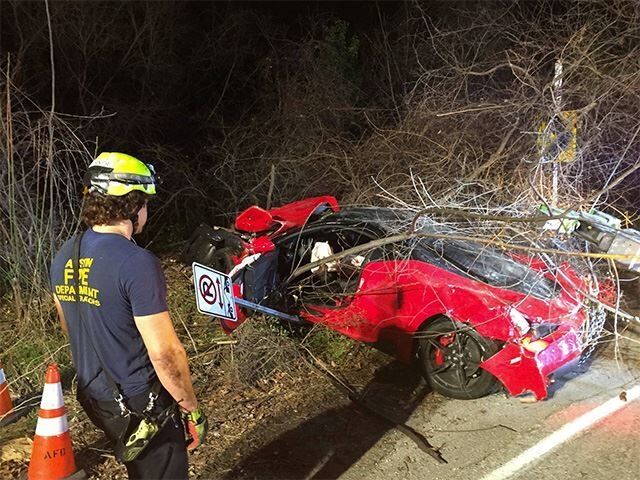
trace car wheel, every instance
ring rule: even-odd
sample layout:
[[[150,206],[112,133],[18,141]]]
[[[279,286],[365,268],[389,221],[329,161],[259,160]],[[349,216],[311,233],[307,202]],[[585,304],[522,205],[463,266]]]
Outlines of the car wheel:
[[[499,348],[498,343],[482,336],[472,327],[452,320],[446,317],[439,317],[429,322],[417,335],[418,343],[418,358],[425,377],[433,389],[445,396],[460,399],[472,399],[481,397],[495,392],[499,386],[498,380],[491,374],[480,367],[481,363],[495,354]]]

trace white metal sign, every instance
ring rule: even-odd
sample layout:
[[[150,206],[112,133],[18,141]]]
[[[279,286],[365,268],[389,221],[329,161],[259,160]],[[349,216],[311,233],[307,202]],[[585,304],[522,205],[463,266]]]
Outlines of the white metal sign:
[[[195,262],[192,264],[197,307],[199,312],[205,314],[232,321],[237,321],[237,315],[235,301],[233,295],[231,278],[227,275]]]

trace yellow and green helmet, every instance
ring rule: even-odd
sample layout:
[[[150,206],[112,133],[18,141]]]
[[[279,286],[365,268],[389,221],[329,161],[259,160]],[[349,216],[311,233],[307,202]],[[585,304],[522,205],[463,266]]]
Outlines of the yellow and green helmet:
[[[84,185],[88,192],[97,192],[103,195],[116,196],[121,196],[134,191],[140,191],[149,195],[156,195],[156,177],[154,168],[151,164],[146,164],[134,157],[126,154],[114,152],[103,152],[90,164],[87,172],[84,177]]]

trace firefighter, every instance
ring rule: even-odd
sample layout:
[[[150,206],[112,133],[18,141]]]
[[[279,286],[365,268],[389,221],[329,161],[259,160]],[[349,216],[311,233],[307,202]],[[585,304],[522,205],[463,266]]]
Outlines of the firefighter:
[[[116,457],[125,464],[130,478],[188,478],[188,451],[203,443],[207,430],[207,421],[198,405],[193,388],[185,350],[177,336],[167,309],[165,279],[158,260],[152,253],[136,244],[131,236],[142,231],[147,220],[147,200],[157,193],[154,167],[123,153],[101,153],[90,165],[84,180],[84,197],[82,219],[89,229],[68,240],[54,258],[50,271],[55,303],[62,327],[69,337],[78,383],[78,399],[91,420],[112,442]]]

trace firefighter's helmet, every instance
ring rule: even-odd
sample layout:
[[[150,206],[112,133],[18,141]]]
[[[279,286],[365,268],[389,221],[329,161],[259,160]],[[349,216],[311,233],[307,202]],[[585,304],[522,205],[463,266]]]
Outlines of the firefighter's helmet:
[[[156,177],[154,168],[151,164],[146,164],[134,157],[126,154],[114,152],[103,152],[90,164],[87,172],[84,177],[84,185],[87,192],[97,192],[103,195],[122,196],[133,191],[140,191],[149,195],[156,195]]]

